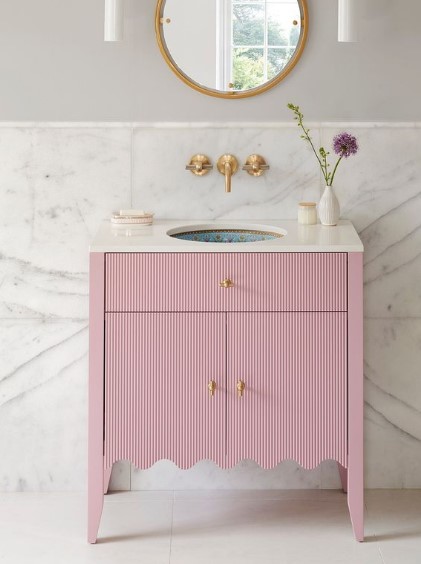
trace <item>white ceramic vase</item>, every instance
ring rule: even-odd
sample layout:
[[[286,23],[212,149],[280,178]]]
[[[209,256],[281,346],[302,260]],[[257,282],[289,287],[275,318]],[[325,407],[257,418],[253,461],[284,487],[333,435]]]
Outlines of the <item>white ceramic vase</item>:
[[[320,200],[318,207],[318,211],[320,220],[322,225],[331,226],[336,226],[340,217],[340,208],[339,203],[332,186],[326,186],[323,194]]]

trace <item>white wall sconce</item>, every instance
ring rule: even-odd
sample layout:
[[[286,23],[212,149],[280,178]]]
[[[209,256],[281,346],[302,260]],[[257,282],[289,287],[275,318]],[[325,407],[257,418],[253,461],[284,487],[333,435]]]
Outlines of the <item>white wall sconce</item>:
[[[105,8],[104,31],[104,41],[111,42],[122,41],[124,34],[124,0],[105,0]]]
[[[338,0],[338,42],[356,42],[358,38],[357,33],[357,6],[358,0]]]

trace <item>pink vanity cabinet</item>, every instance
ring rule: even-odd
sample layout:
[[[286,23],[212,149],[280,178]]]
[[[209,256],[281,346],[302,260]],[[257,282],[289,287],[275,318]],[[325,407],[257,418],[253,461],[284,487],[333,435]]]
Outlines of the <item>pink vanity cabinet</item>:
[[[203,459],[211,460],[223,468],[230,468],[245,458],[253,460],[264,468],[271,468],[288,458],[311,470],[327,459],[336,460],[348,502],[355,538],[363,541],[363,384],[362,361],[362,253],[328,252],[216,252],[118,252],[112,253],[92,252],[90,276],[89,501],[89,543],[96,541],[103,503],[113,463],[120,460],[129,460],[139,468],[148,468],[160,459],[170,459],[181,468],[188,468]]]

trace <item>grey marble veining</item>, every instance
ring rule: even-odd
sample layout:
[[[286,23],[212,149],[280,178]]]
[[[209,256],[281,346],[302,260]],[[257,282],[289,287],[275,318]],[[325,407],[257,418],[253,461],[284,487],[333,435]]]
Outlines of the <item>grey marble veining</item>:
[[[295,218],[298,200],[317,200],[324,187],[313,156],[300,138],[297,127],[289,124],[197,125],[182,124],[155,126],[120,124],[110,128],[96,124],[29,125],[22,127],[0,127],[0,355],[0,490],[77,490],[85,487],[86,475],[88,244],[100,221],[112,210],[132,204],[149,209],[166,218],[241,218],[262,219]],[[365,375],[366,429],[365,434],[366,486],[371,487],[421,487],[421,288],[421,128],[413,124],[328,124],[314,124],[312,135],[328,148],[334,134],[346,128],[359,137],[360,153],[342,164],[335,183],[344,217],[353,220],[365,244]],[[339,487],[336,465],[327,461],[312,474],[287,461],[267,473],[248,460],[225,473],[206,460],[184,473],[171,463],[162,461],[146,472],[133,471],[124,461],[116,466],[111,483],[113,489],[276,488]],[[262,153],[271,165],[268,175],[255,179],[242,172],[234,176],[232,194],[224,194],[224,178],[216,171],[200,179],[183,170],[189,158],[196,152],[206,152],[214,163],[221,154],[232,151],[242,163],[250,153]]]
[[[98,129],[46,128],[17,129],[0,128],[0,153],[1,157],[0,178],[0,226],[2,234],[0,241],[0,256],[2,263],[0,293],[0,317],[46,318],[87,318],[87,299],[88,245],[99,224],[112,210],[130,204],[130,130]]]
[[[421,129],[358,128],[353,131],[352,124],[347,128],[357,134],[360,146],[359,153],[341,164],[335,183],[344,217],[351,220],[357,228],[365,246],[365,315],[371,317],[421,317],[421,286],[419,282],[421,275]],[[338,129],[323,129],[322,142],[327,146]]]
[[[0,491],[13,491],[79,490],[84,488],[86,480],[87,422],[87,322],[24,320],[8,320],[0,320],[0,344],[3,360],[0,373]]]
[[[366,480],[368,487],[420,487],[421,479],[418,475],[421,457],[421,387],[419,374],[421,363],[421,135],[420,129],[368,128],[357,128],[354,132],[359,139],[360,151],[358,155],[343,163],[336,180],[336,189],[345,216],[354,222],[365,245],[364,287],[365,307],[365,357],[364,362],[366,418]],[[326,145],[339,130],[335,128],[324,128],[321,138]],[[352,131],[352,123],[346,129]]]
[[[140,128],[135,130],[134,145],[134,206],[153,210],[161,218],[200,219],[294,219],[297,215],[297,202],[303,200],[317,201],[319,190],[319,175],[317,169],[302,149],[301,141],[295,128],[283,128],[263,129],[256,128],[168,129],[146,129]],[[224,178],[216,169],[216,163],[219,157],[227,152],[236,156],[240,165],[240,170],[232,177],[232,193],[226,194],[224,190]],[[184,169],[193,154],[205,153],[214,165],[214,170],[203,177],[196,177]],[[241,169],[247,157],[255,153],[262,154],[271,167],[269,172],[258,178],[249,175]],[[318,140],[317,129],[315,135]]]

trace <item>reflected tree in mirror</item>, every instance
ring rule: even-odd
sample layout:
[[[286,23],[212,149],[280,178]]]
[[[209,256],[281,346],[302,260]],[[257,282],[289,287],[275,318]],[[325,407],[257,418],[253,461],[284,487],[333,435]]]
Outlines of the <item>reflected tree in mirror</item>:
[[[233,48],[232,53],[232,80],[233,88],[237,90],[244,90],[255,88],[273,78],[283,70],[289,61],[296,47],[299,33],[291,17],[288,31],[280,18],[279,9],[285,3],[281,2],[271,4],[263,1],[256,3],[238,1],[232,3]],[[278,8],[278,13],[274,12],[274,8]],[[247,44],[254,47],[247,49]]]

